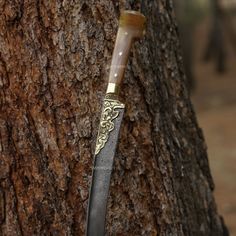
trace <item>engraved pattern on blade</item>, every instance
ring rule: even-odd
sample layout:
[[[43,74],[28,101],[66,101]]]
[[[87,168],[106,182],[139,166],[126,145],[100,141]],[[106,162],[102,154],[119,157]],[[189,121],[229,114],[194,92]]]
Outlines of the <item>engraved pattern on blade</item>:
[[[121,108],[125,108],[125,105],[119,101],[117,100],[109,99],[105,99],[104,102],[103,110],[102,112],[100,124],[98,135],[96,145],[95,155],[97,155],[105,145],[109,138],[109,136],[110,132],[115,128],[113,120],[119,116],[119,110],[117,110],[115,109]]]

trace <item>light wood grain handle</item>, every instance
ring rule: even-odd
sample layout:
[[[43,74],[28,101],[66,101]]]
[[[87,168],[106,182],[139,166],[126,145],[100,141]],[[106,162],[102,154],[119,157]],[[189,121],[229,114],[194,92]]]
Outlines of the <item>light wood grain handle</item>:
[[[119,27],[116,40],[115,47],[113,53],[112,61],[110,71],[109,77],[109,81],[107,93],[118,93],[118,89],[123,79],[125,70],[127,64],[128,58],[133,41],[140,38],[144,35],[145,27],[145,17],[140,12],[134,11],[122,11],[120,18]]]

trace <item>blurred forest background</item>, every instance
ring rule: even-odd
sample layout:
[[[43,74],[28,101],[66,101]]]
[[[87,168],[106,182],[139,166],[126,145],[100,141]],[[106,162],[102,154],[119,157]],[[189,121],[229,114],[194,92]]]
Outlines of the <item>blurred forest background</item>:
[[[188,84],[192,95],[192,99],[197,115],[199,124],[203,131],[206,141],[211,170],[215,183],[215,196],[218,206],[219,213],[223,216],[231,235],[236,236],[236,121],[236,20],[236,0],[175,0],[175,5],[179,27]]]

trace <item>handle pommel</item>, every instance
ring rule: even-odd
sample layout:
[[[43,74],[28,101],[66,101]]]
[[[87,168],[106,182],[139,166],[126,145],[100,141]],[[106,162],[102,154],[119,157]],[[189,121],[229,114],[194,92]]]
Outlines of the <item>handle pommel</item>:
[[[135,11],[124,11],[121,13],[119,25],[121,27],[132,27],[137,33],[137,37],[142,37],[145,31],[145,25],[146,19],[144,15],[139,12]]]
[[[123,79],[125,70],[128,60],[128,58],[133,41],[140,38],[144,35],[145,27],[145,16],[139,12],[135,11],[123,11],[120,16],[119,27],[116,40],[115,47],[113,53],[112,61],[110,71],[108,88],[106,93],[111,93],[118,94],[120,85]]]

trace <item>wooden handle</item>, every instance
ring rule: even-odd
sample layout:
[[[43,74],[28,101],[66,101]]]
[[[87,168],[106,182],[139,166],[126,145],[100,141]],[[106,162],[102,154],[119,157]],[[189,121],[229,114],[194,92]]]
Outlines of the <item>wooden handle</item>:
[[[109,81],[107,93],[118,93],[118,89],[123,79],[124,75],[125,68],[127,64],[128,58],[133,41],[140,38],[144,35],[145,25],[145,17],[140,12],[134,11],[123,11],[121,14],[117,36],[115,46],[113,53],[112,61],[110,71],[109,77]]]

